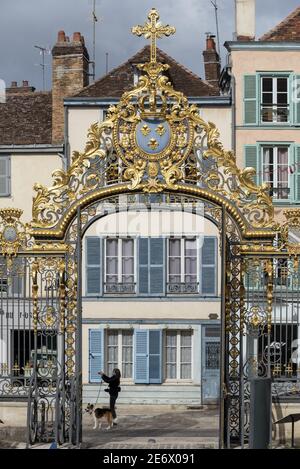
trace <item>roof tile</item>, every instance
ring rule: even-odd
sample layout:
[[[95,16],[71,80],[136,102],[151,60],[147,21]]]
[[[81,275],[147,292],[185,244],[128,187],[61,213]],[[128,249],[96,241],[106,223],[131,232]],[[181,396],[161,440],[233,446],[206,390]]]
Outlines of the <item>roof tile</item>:
[[[150,50],[150,46],[147,45],[124,63],[114,69],[108,74],[104,76],[92,84],[84,88],[73,97],[121,97],[123,93],[133,87],[134,79],[134,64],[149,62]],[[170,64],[170,68],[167,73],[175,89],[182,92],[187,96],[203,96],[218,95],[219,93],[213,86],[177,62],[171,57],[161,50],[157,48],[157,57],[160,62]]]
[[[51,144],[52,136],[52,92],[21,93],[8,93],[6,97],[6,103],[0,104],[0,145],[10,145]]]
[[[298,7],[289,15],[285,19],[272,29],[263,35],[259,40],[262,41],[280,41],[287,42],[300,41],[300,7]]]

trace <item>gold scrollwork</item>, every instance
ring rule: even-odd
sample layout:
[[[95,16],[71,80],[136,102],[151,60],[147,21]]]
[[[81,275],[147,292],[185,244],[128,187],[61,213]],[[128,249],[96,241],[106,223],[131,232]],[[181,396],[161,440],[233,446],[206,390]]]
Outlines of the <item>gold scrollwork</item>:
[[[255,172],[253,168],[238,169],[235,155],[229,151],[225,151],[219,139],[220,135],[215,125],[202,119],[197,106],[189,104],[185,95],[175,90],[164,73],[170,66],[157,62],[156,45],[157,38],[175,33],[175,29],[169,26],[162,26],[158,21],[159,16],[156,10],[152,9],[149,15],[149,22],[144,25],[133,28],[134,34],[151,39],[151,48],[150,61],[138,66],[143,73],[135,87],[130,91],[124,93],[118,104],[110,107],[105,122],[93,124],[88,133],[88,140],[84,153],[74,152],[72,162],[67,170],[60,169],[53,174],[54,184],[49,189],[39,184],[35,185],[36,195],[33,203],[32,228],[55,227],[69,207],[83,196],[109,184],[109,188],[122,186],[129,190],[140,190],[147,193],[169,190],[179,190],[184,186],[189,186],[189,177],[194,184],[200,181],[206,192],[216,194],[228,200],[248,223],[250,231],[264,228],[278,230],[278,226],[274,220],[274,209],[267,184],[256,185],[253,178]],[[154,136],[148,140],[153,150],[157,147],[158,153],[139,147],[136,141],[136,128],[144,120],[141,130],[145,135],[149,134],[151,118],[154,126],[153,131],[166,137],[166,128],[170,132],[169,141],[161,150]],[[203,170],[202,162],[209,159],[214,160],[214,166],[208,170]],[[156,162],[156,166],[148,164]]]

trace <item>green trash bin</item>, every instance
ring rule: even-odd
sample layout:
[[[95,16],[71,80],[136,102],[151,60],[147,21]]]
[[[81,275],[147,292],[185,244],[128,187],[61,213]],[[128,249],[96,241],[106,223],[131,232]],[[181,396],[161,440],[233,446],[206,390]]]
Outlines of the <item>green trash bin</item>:
[[[271,378],[252,378],[250,381],[250,424],[249,447],[251,449],[268,449],[271,442],[272,405],[271,390]]]

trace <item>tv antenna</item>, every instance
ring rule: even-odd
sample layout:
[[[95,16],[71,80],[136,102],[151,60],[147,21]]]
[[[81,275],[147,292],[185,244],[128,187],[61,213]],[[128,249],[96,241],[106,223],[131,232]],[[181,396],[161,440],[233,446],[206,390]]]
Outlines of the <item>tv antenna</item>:
[[[98,19],[96,13],[96,0],[93,0],[93,9],[92,13],[93,29],[93,59],[91,63],[92,63],[92,75],[94,82],[95,80],[95,76],[96,56],[96,24],[98,21]]]
[[[108,62],[109,54],[110,53],[106,52],[106,74],[108,74],[109,67],[108,66]]]
[[[41,66],[42,70],[43,87],[43,91],[45,91],[45,66],[46,68],[45,61],[45,56],[46,52],[48,55],[50,52],[50,50],[46,48],[41,46],[35,45],[34,47],[40,50],[40,55],[42,55],[42,63],[38,64],[37,65]]]
[[[211,0],[211,4],[212,4],[215,10],[216,29],[217,43],[217,51],[220,57],[220,48],[219,31],[218,13],[218,9],[217,0]]]

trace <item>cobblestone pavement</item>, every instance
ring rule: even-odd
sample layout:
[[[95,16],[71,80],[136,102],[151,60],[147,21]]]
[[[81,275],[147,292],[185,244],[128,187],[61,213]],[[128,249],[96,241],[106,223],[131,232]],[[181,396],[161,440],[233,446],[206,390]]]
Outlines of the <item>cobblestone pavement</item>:
[[[175,449],[214,448],[218,448],[218,410],[214,409],[186,409],[174,410],[162,407],[154,406],[142,406],[138,409],[133,406],[131,408],[127,408],[118,409],[118,425],[109,430],[106,430],[106,423],[102,424],[102,429],[93,430],[93,420],[89,415],[85,414],[83,420],[83,448],[112,449],[131,449],[148,448],[163,449],[170,448]]]

